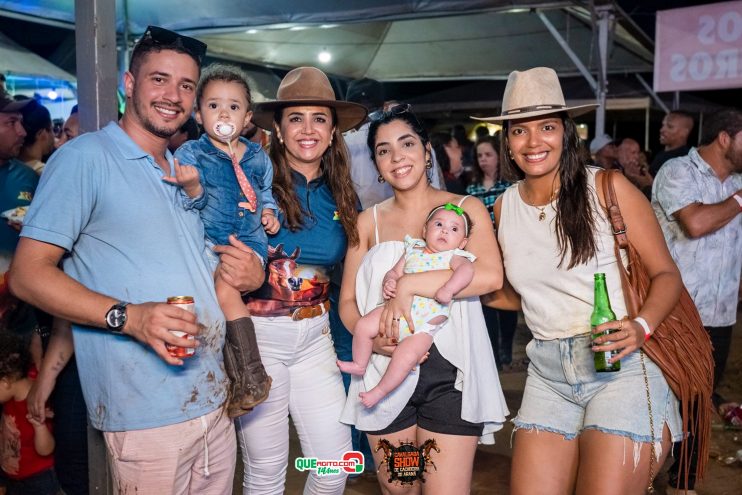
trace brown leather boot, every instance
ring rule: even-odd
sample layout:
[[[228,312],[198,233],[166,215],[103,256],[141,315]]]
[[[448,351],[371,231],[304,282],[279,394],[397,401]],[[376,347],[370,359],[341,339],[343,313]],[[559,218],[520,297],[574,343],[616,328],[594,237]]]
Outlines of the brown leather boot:
[[[253,408],[265,400],[268,396],[272,380],[267,374],[261,360],[255,334],[255,329],[250,316],[226,322],[226,336],[224,350],[224,356],[225,370],[231,381],[229,393],[228,416],[234,418],[247,413]]]

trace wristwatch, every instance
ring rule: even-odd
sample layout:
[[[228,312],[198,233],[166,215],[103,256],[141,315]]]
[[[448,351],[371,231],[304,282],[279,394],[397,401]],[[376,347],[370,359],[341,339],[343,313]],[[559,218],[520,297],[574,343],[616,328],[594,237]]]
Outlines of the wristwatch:
[[[111,307],[105,315],[105,319],[107,327],[112,333],[121,334],[123,333],[123,329],[127,320],[126,306],[130,303],[123,301],[119,301]]]

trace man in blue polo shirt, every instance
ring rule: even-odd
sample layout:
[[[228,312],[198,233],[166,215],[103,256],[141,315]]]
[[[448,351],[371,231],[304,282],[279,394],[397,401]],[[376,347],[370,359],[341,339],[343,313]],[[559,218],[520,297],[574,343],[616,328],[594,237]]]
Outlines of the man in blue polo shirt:
[[[18,243],[20,226],[15,208],[29,206],[38,182],[38,176],[27,166],[17,159],[24,141],[26,133],[23,127],[21,110],[32,100],[15,101],[4,92],[0,91],[0,212],[8,212],[0,221],[0,327],[11,325],[9,321],[13,319],[12,325],[15,330],[27,333],[28,328],[17,328],[29,326],[18,321],[17,301],[8,294],[6,283],[6,272]],[[31,325],[32,318],[20,318]],[[23,312],[30,316],[30,311]],[[13,221],[6,217],[11,216]]]
[[[73,324],[75,352],[91,425],[103,430],[118,491],[130,493],[231,493],[236,451],[234,426],[221,409],[227,391],[222,359],[224,320],[215,296],[213,278],[206,256],[203,226],[196,211],[183,209],[179,191],[162,178],[173,173],[172,155],[167,149],[168,139],[191,114],[200,64],[207,46],[197,40],[150,26],[133,50],[129,70],[123,78],[128,103],[122,120],[97,132],[85,134],[59,149],[48,163],[24,225],[11,276],[11,289],[22,298]],[[225,280],[244,292],[260,285],[263,277],[262,265],[247,247],[232,238],[232,246],[219,246]],[[166,302],[168,296],[194,296],[196,315]],[[196,347],[193,357],[173,358],[165,346]],[[170,329],[197,336],[195,341],[173,335]],[[56,267],[61,259],[63,271]]]

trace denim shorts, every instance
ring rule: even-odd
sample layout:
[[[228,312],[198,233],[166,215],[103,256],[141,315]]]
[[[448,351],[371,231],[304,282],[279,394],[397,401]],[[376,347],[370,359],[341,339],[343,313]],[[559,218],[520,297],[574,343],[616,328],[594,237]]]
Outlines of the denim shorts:
[[[678,402],[657,365],[644,355],[653,414],[654,434],[651,433],[646,388],[639,352],[634,352],[622,359],[620,372],[595,372],[590,333],[552,341],[532,339],[525,349],[530,361],[522,404],[517,416],[513,421],[517,429],[536,429],[560,434],[570,441],[587,429],[627,437],[636,442],[660,441],[664,424],[669,428],[673,441],[682,440],[682,426]]]
[[[7,495],[22,495],[26,494],[43,495],[58,495],[61,489],[57,479],[56,474],[53,468],[42,471],[22,480],[14,480],[10,478],[4,478],[0,480],[0,487],[5,487],[7,491]]]

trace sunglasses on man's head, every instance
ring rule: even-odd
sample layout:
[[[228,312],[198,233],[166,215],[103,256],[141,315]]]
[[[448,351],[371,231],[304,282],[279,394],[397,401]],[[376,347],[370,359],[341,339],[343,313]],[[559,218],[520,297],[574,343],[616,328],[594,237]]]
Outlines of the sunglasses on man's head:
[[[181,35],[175,32],[156,26],[149,26],[137,44],[148,43],[156,46],[171,47],[176,47],[186,51],[194,57],[198,62],[200,66],[207,51],[207,45],[197,39]]]

